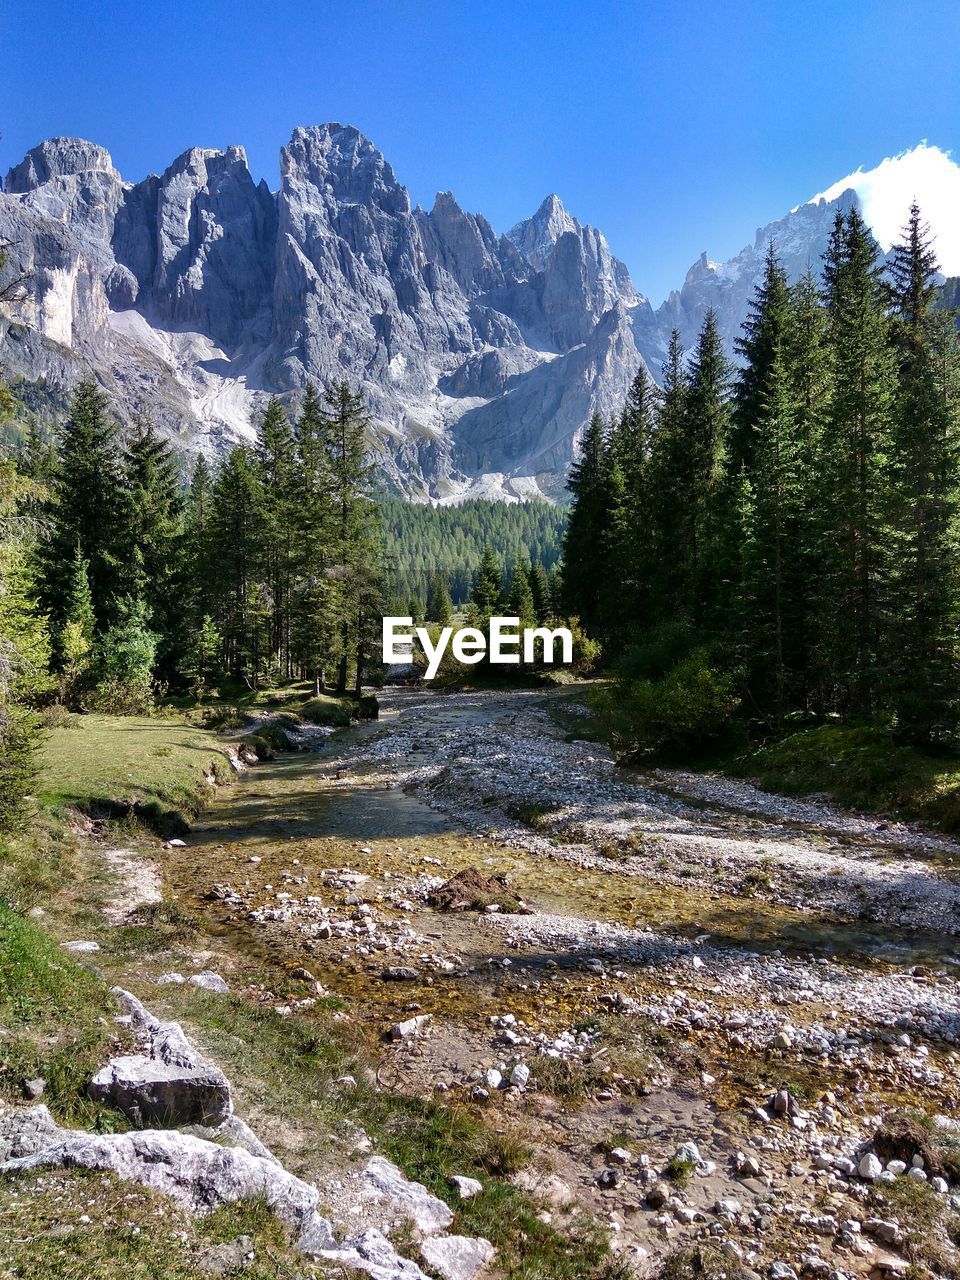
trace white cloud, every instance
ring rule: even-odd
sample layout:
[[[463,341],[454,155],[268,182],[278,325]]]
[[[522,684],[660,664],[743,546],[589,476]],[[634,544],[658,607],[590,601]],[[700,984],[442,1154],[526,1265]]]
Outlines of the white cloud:
[[[882,248],[887,251],[899,238],[912,201],[916,199],[924,219],[930,225],[941,270],[947,275],[960,275],[960,167],[950,157],[951,153],[924,143],[895,157],[885,159],[876,167],[867,171],[859,169],[813,198],[811,204],[823,199],[832,200],[851,187],[856,191],[861,201],[864,217]]]

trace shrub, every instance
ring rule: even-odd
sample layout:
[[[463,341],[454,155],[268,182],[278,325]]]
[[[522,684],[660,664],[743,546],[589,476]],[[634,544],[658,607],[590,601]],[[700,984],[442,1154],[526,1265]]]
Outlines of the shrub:
[[[151,710],[153,703],[152,673],[159,637],[148,628],[146,607],[139,601],[129,607],[126,617],[107,630],[101,643],[99,653],[99,685],[95,696],[98,709],[113,714],[137,714]]]
[[[25,816],[27,796],[38,772],[37,752],[41,738],[41,722],[36,714],[18,705],[0,705],[0,830],[13,830],[19,827]]]
[[[616,747],[629,752],[693,753],[720,738],[729,730],[739,701],[733,676],[716,671],[705,648],[694,650],[658,679],[620,677],[601,699],[601,713]]]
[[[322,696],[310,700],[304,704],[300,711],[301,718],[308,723],[336,727],[348,727],[350,723],[350,713],[342,701]]]

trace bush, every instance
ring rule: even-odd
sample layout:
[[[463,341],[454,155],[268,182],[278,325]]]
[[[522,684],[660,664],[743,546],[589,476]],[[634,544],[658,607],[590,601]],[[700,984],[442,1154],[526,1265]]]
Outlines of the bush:
[[[147,612],[143,603],[137,602],[130,606],[124,619],[107,630],[101,643],[99,653],[99,682],[95,697],[97,709],[113,714],[140,714],[153,709],[152,673],[159,638],[147,626]]]
[[[688,755],[723,737],[730,728],[739,702],[733,676],[719,673],[712,665],[707,650],[699,647],[657,679],[620,677],[602,697],[600,711],[614,744],[623,752],[655,752]]]
[[[26,799],[38,772],[37,754],[42,734],[40,718],[34,713],[17,705],[0,705],[0,830],[10,831],[18,828],[25,818]]]
[[[303,720],[314,725],[324,725],[334,727],[348,727],[351,719],[349,711],[342,701],[332,698],[321,696],[308,701],[300,709],[300,715]]]

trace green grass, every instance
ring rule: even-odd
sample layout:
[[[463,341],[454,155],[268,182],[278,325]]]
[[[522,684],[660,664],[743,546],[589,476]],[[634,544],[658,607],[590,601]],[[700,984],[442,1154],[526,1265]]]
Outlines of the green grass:
[[[178,1208],[168,1197],[100,1173],[74,1171],[7,1177],[1,1185],[18,1195],[0,1195],[0,1276],[26,1280],[115,1280],[121,1273],[125,1280],[195,1280],[206,1273],[201,1268],[207,1251],[247,1236],[255,1259],[240,1270],[231,1269],[228,1275],[242,1275],[247,1280],[304,1280],[334,1275],[290,1251],[281,1225],[263,1202],[247,1202],[223,1207],[199,1219]]]
[[[52,728],[45,743],[37,789],[40,802],[57,813],[73,808],[95,817],[120,817],[130,813],[162,834],[170,834],[196,816],[208,792],[201,773],[214,768],[222,778],[227,776],[228,766],[222,743],[210,732],[178,718],[89,716],[78,717],[70,727]]]
[[[260,1104],[324,1141],[320,1118],[335,1132],[339,1122],[360,1119],[380,1151],[452,1206],[458,1215],[453,1229],[460,1233],[484,1235],[500,1250],[498,1261],[504,1280],[625,1280],[626,1272],[610,1257],[604,1232],[584,1218],[562,1230],[537,1218],[538,1206],[508,1179],[526,1161],[528,1150],[514,1134],[494,1131],[477,1111],[462,1105],[396,1094],[377,1088],[365,1070],[364,1045],[356,1022],[344,1022],[337,1008],[320,1005],[309,1019],[283,1019],[268,1009],[254,1007],[240,999],[180,991],[178,1015],[197,1028],[216,1060],[240,1089],[247,1105]],[[451,1191],[449,1180],[455,1174],[475,1176],[485,1187],[475,1199],[461,1203]],[[331,1081],[347,1073],[357,1080],[357,1088],[331,1088]]]
[[[960,753],[927,753],[897,742],[881,729],[854,726],[822,725],[801,730],[743,757],[730,771],[757,778],[765,788],[793,795],[823,793],[852,808],[894,815],[901,818],[934,824],[947,831],[960,831]]]
[[[48,1082],[42,1099],[59,1118],[69,1123],[115,1127],[120,1118],[91,1102],[85,1095],[89,1080],[110,1053],[118,1029],[111,1021],[113,1006],[105,983],[73,959],[37,926],[0,902],[0,1023],[5,1033],[0,1040],[0,1088],[10,1099],[20,1097],[23,1080],[42,1077]]]

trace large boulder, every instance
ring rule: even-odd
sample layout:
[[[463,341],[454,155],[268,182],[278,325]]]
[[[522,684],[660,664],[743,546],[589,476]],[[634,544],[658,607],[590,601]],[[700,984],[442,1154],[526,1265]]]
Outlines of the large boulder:
[[[94,1077],[89,1088],[90,1096],[95,1100],[119,1109],[137,1125],[158,1124],[171,1128],[183,1125],[219,1126],[229,1119],[233,1111],[230,1085],[223,1073],[192,1046],[177,1023],[161,1022],[147,1012],[136,998],[117,988],[116,994],[138,1037],[138,1052],[111,1059]]]

